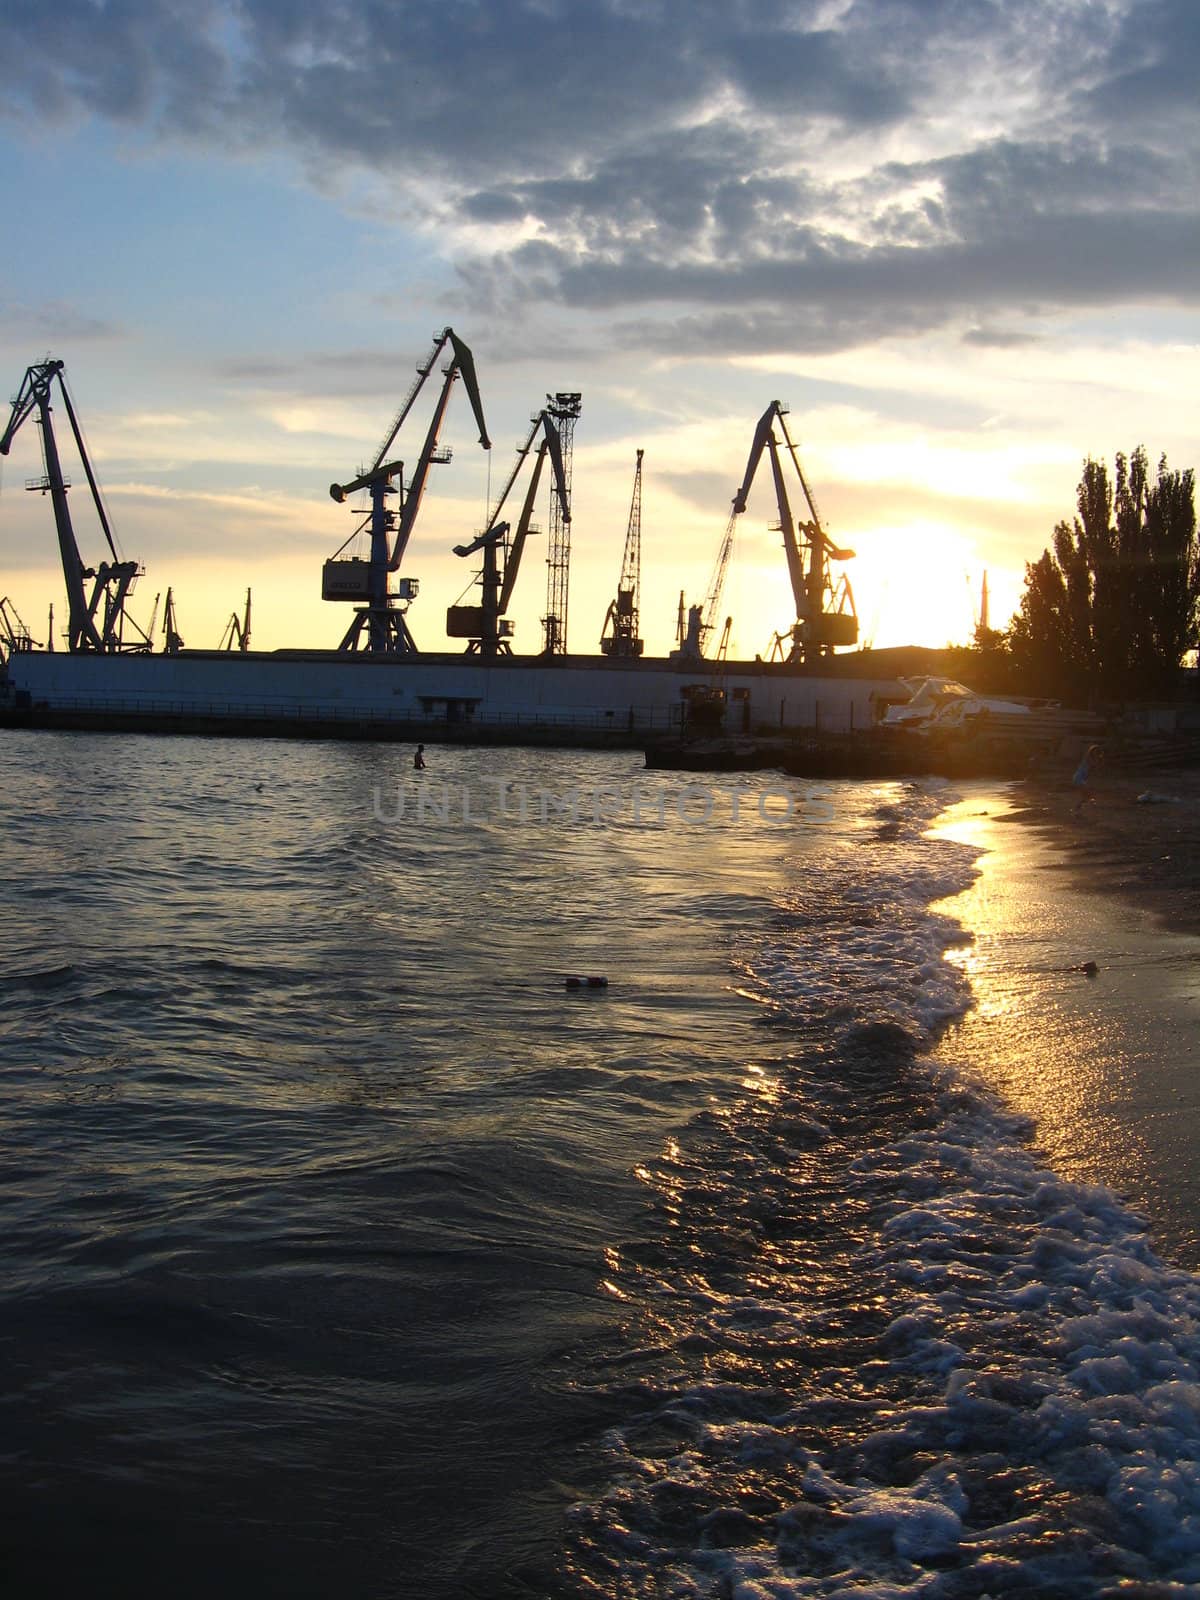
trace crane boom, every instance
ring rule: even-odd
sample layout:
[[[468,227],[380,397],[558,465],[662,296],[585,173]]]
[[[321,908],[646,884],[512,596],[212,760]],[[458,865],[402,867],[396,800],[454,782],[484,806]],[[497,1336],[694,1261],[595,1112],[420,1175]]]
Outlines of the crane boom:
[[[700,628],[700,650],[713,634],[715,626],[731,556],[736,526],[737,510],[735,509],[729,518],[706,594]]]
[[[469,348],[448,328],[444,336],[451,346],[452,358],[445,370],[444,384],[408,489],[402,497],[402,505],[393,549],[388,564],[389,572],[398,570],[413,530],[423,494],[429,467],[433,462],[449,460],[448,454],[437,454],[438,437],[453,386],[460,373],[479,428],[479,444],[488,451],[492,446],[485,424],[472,353]],[[390,437],[384,451],[392,442]]]
[[[59,368],[59,386],[78,452],[90,488],[100,524],[114,561],[121,561],[121,556],[111,529],[98,483],[95,477],[63,373],[61,362]]]
[[[447,340],[448,330],[444,330],[435,336],[433,347],[425,362],[417,366],[415,379],[396,413],[390,428],[377,452],[371,468],[372,472],[380,470],[395,438],[403,425]]]
[[[784,409],[778,400],[771,402],[757,424],[742,482],[733,502],[735,515],[744,512],[757,469],[765,449],[769,453],[789,574],[797,616],[806,615],[807,603],[803,562],[796,536],[796,525],[790,507],[782,474],[774,428],[776,420],[783,426]],[[807,499],[807,489],[801,475],[801,482]],[[798,467],[796,454],[793,448],[791,454]]]
[[[539,431],[543,432],[545,444],[550,452],[555,478],[555,487],[564,521],[570,522],[571,516],[565,476],[561,437],[547,409],[543,408],[532,418],[530,430],[523,443],[518,445],[515,464],[498,498],[489,523],[489,528],[495,524],[520,473]]]
[[[623,557],[621,577],[619,587],[636,590],[640,579],[641,528],[643,449],[639,447],[636,452],[635,475]]]
[[[563,483],[561,451],[550,445],[550,438],[557,440],[557,432],[546,418],[549,433],[538,448],[518,523],[505,560],[503,581],[499,598],[499,615],[505,615],[511,600],[519,570],[526,541],[530,531],[533,513],[547,454],[551,454],[555,476],[555,491],[560,495],[560,504],[566,503]]]
[[[616,598],[610,603],[603,627],[600,643],[602,651],[609,656],[640,656],[643,650],[643,641],[638,637],[641,547],[642,471],[644,452],[640,447],[636,453],[634,483],[621,569]]]
[[[570,524],[571,514],[565,475],[561,437],[547,409],[543,408],[533,417],[529,434],[518,448],[516,461],[489,521],[489,529],[495,525],[540,431],[543,437],[536,456],[521,514],[505,560],[504,579],[499,598],[499,614],[503,615],[511,599],[532,517],[541,475],[548,454],[553,472],[552,493],[556,498],[560,516],[564,523]]]
[[[372,471],[379,470],[397,435],[407,418],[423,386],[447,343],[451,345],[455,363],[461,369],[480,432],[480,444],[486,449],[490,448],[475,371],[472,352],[454,333],[452,329],[448,327],[435,336],[433,348],[425,362],[417,367],[417,375],[376,455]]]
[[[803,616],[808,611],[803,560],[795,533],[795,524],[788,495],[777,443],[772,431],[767,439],[779,517],[779,528],[783,535],[786,558],[797,616]]]

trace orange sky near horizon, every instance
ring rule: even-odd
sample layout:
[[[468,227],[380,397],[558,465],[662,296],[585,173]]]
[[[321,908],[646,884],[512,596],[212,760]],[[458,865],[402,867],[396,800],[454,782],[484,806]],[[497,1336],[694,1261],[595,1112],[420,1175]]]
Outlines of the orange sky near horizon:
[[[969,639],[986,570],[994,625],[1004,626],[1057,521],[1072,514],[1082,462],[1141,446],[1192,467],[1200,439],[1200,217],[1194,75],[1200,12],[1172,0],[1008,0],[1002,7],[913,0],[790,0],[782,6],[709,7],[673,0],[449,7],[441,0],[407,0],[403,26],[351,45],[371,18],[358,7],[217,0],[195,9],[132,0],[124,7],[78,6],[60,31],[17,8],[0,93],[12,155],[0,175],[0,199],[26,247],[9,250],[0,309],[0,366],[13,394],[30,362],[61,356],[123,546],[147,567],[133,608],[142,618],[170,584],[187,642],[212,648],[250,585],[256,646],[335,645],[347,610],[320,602],[320,567],[350,530],[327,490],[371,460],[437,330],[450,324],[474,351],[490,434],[493,493],[547,391],[579,390],[569,645],[591,654],[618,580],[636,449],[645,449],[642,634],[652,654],[673,645],[679,592],[703,599],[758,417],[780,399],[831,537],[858,552],[849,569],[865,642],[941,644]],[[462,395],[452,396],[444,434],[455,459],[435,472],[405,569],[422,582],[410,623],[424,649],[445,648],[444,615],[471,577],[452,549],[486,525],[489,478]],[[27,425],[5,467],[0,503],[0,585],[38,636],[62,590],[48,505],[21,487],[41,470],[35,428]],[[794,617],[767,473],[760,470],[722,602],[739,655],[761,654]],[[518,651],[540,649],[545,557],[532,548],[514,605]],[[399,455],[414,460],[429,413],[423,396]],[[101,553],[80,511],[84,557]]]

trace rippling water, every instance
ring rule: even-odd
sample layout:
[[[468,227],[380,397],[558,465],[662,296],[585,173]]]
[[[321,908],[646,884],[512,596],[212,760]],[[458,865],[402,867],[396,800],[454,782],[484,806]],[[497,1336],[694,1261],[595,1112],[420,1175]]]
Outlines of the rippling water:
[[[740,812],[642,771],[626,756],[437,750],[420,776],[403,750],[369,747],[9,734],[3,743],[3,1198],[4,1508],[15,1593],[364,1595],[689,1597],[1095,1595],[1123,1580],[1200,1582],[1200,1286],[1153,1254],[1139,1219],[1108,1191],[1049,1171],[1025,1121],[934,1039],[973,1000],[965,965],[943,959],[964,933],[928,906],[972,881],[976,850],[927,833],[943,794],[899,785],[789,785],[790,819],[766,775],[742,775]],[[607,990],[566,991],[573,973],[606,973]]]

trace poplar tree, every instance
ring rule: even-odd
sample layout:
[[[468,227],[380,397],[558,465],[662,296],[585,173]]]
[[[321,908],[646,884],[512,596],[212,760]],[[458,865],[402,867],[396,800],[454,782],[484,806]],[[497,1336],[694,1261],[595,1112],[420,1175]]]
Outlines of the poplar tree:
[[[1116,455],[1112,482],[1105,463],[1087,459],[1078,487],[1074,520],[1056,525],[1051,549],[1027,567],[1021,606],[1009,632],[1009,648],[1017,678],[1028,692],[1057,695],[1076,701],[1119,701],[1169,694],[1185,654],[1197,645],[1200,620],[1200,554],[1197,543],[1193,471],[1170,471],[1165,456],[1160,459],[1155,480],[1150,480],[1146,451],[1141,446],[1129,456]]]

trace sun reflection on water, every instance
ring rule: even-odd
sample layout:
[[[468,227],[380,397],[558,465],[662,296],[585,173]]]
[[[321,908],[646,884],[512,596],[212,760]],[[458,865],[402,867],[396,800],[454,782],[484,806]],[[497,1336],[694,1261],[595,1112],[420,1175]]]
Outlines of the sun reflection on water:
[[[1191,1156],[1200,1092],[1191,1068],[1196,1006],[1186,979],[1200,940],[1165,934],[1132,904],[1087,892],[1075,882],[1067,846],[1016,821],[1014,800],[1004,795],[974,793],[950,808],[934,832],[940,837],[982,852],[973,884],[935,907],[969,931],[945,956],[971,983],[975,1006],[943,1039],[940,1053],[979,1072],[1011,1106],[1036,1120],[1036,1141],[1054,1170],[1076,1179],[1106,1183],[1149,1209],[1173,1240],[1200,1258],[1200,1185]]]

